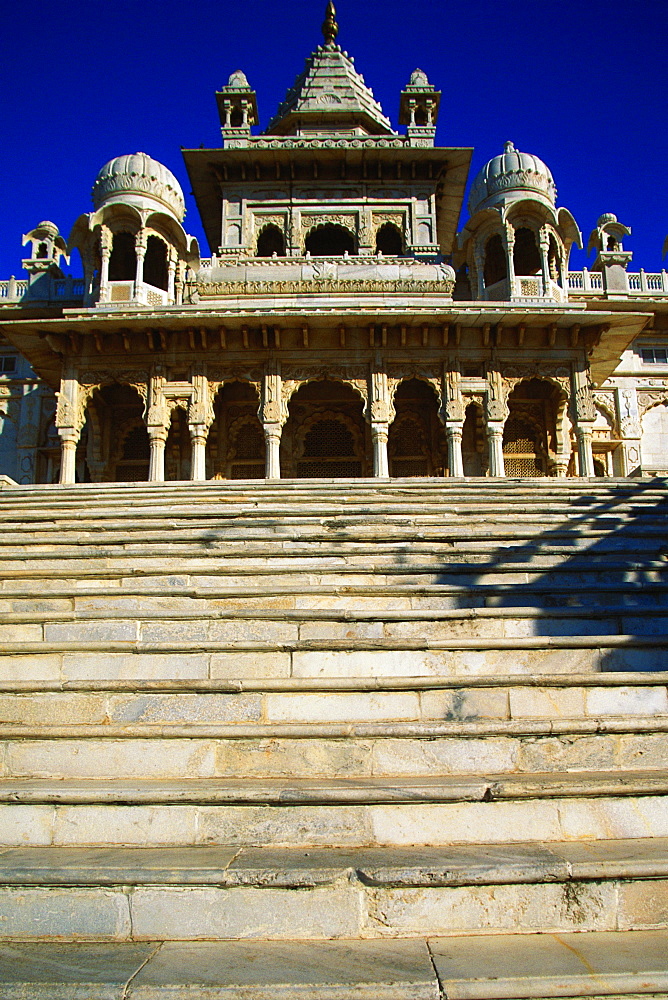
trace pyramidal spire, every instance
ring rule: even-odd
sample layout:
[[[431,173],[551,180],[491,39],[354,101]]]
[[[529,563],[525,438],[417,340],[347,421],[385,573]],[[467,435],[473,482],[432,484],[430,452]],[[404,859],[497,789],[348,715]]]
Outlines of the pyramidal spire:
[[[325,19],[322,26],[322,32],[326,45],[333,45],[339,32],[339,27],[336,18],[336,11],[333,1],[329,0],[326,10]]]

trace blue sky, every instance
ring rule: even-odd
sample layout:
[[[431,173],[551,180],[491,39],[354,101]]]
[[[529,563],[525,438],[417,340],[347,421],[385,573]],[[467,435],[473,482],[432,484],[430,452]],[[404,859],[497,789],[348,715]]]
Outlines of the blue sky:
[[[443,92],[437,143],[475,147],[471,176],[511,138],[520,149],[537,154],[550,166],[558,188],[558,203],[572,210],[586,241],[600,214],[611,211],[634,230],[625,246],[635,251],[631,269],[660,270],[662,241],[668,232],[668,199],[665,182],[668,149],[666,63],[668,24],[665,2],[506,0],[364,0],[338,0],[339,43],[348,51],[395,125],[400,91],[414,68],[420,66]],[[214,93],[235,69],[242,68],[257,91],[263,128],[311,51],[318,44],[326,0],[246,0],[240,3],[119,0],[74,0],[57,5],[48,0],[35,0],[15,6],[3,19],[4,52],[0,68],[0,103],[4,125],[0,156],[0,279],[20,274],[21,236],[44,218],[56,222],[66,237],[77,215],[91,210],[90,190],[99,168],[114,156],[141,150],[166,164],[182,182],[188,207],[186,229],[200,238],[203,256],[208,254],[179,148],[221,145]],[[588,263],[584,253],[574,253],[571,267]],[[73,259],[73,273],[80,273],[79,259]]]

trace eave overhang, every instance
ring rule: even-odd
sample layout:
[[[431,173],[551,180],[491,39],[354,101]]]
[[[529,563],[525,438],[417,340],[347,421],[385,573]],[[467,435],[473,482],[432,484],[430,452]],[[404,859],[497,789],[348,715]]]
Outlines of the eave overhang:
[[[216,304],[169,307],[153,312],[147,310],[125,311],[68,310],[54,317],[10,318],[0,313],[0,332],[27,358],[38,375],[53,388],[57,389],[63,368],[62,338],[89,338],[88,349],[103,362],[105,355],[97,350],[96,339],[116,332],[141,333],[152,330],[181,331],[187,328],[206,328],[212,333],[222,325],[232,329],[244,325],[255,327],[264,323],[289,328],[307,324],[315,331],[330,328],[335,325],[366,326],[372,323],[404,324],[411,328],[420,325],[467,329],[509,330],[509,328],[580,330],[579,344],[587,347],[593,380],[597,386],[613,373],[625,348],[641,333],[652,317],[652,313],[594,310],[581,305],[531,304],[456,302],[438,294],[414,295],[403,293],[366,294],[363,298],[336,294],[278,297],[274,295],[221,299]],[[523,350],[503,341],[497,347],[491,339],[489,348],[520,363]],[[212,335],[210,354],[219,363],[226,353],[213,346],[215,339]],[[127,367],[131,354],[118,353],[119,361]],[[552,352],[546,346],[543,357],[547,360]],[[420,348],[411,348],[410,353],[420,355]],[[442,346],[442,354],[455,348]],[[198,352],[204,361],[208,354]],[[156,362],[161,355],[155,351]]]

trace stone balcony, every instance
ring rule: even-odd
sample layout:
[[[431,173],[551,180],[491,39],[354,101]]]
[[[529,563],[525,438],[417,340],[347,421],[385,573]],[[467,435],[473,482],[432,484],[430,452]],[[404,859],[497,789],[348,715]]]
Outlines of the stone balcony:
[[[517,276],[511,280],[506,278],[485,288],[484,297],[485,301],[529,301],[542,302],[546,300],[560,302],[568,301],[568,294],[559,284],[551,280],[546,285],[541,274],[525,276]]]
[[[371,256],[316,257],[303,256],[285,258],[203,259],[200,270],[189,283],[188,296],[191,302],[222,297],[252,294],[291,294],[296,295],[333,292],[354,293],[376,292],[435,293],[451,298],[455,275],[453,269],[445,263],[418,261],[412,258]]]

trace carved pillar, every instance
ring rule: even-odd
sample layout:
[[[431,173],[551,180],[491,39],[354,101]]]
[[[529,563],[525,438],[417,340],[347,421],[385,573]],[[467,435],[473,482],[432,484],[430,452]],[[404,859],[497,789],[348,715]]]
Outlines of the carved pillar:
[[[451,367],[444,370],[444,403],[442,415],[446,435],[448,454],[448,472],[450,477],[463,477],[462,437],[464,420],[464,409],[461,391],[461,376],[459,362],[456,358]]]
[[[541,227],[539,234],[539,247],[541,262],[541,266],[543,282],[543,295],[548,295],[550,287],[549,256],[549,236],[545,227]]]
[[[185,278],[184,273],[186,265],[183,261],[179,261],[176,268],[175,283],[175,304],[180,305],[183,301],[183,293],[185,282]]]
[[[446,421],[445,425],[448,453],[448,467],[450,477],[464,477],[462,446],[463,421]]]
[[[500,373],[496,370],[490,369],[487,374],[488,387],[486,396],[485,407],[486,431],[488,443],[489,465],[489,475],[493,477],[505,477],[505,469],[503,453],[503,433],[505,421],[508,415],[508,408],[504,397],[503,384]]]
[[[149,482],[164,482],[165,478],[165,447],[168,434],[168,428],[164,427],[149,427],[148,430],[150,445]]]
[[[565,478],[567,475],[568,466],[570,461],[570,455],[561,453],[558,453],[552,457],[549,463],[549,474],[559,478]]]
[[[572,378],[573,391],[572,393],[573,407],[572,411],[578,448],[579,470],[580,476],[587,477],[595,476],[592,445],[593,435],[593,428],[596,417],[596,410],[592,394],[587,363],[583,358],[574,368]]]
[[[515,296],[515,272],[514,261],[515,229],[511,224],[506,223],[504,230],[504,241],[506,253],[509,290],[509,294],[511,298]]]
[[[369,412],[373,452],[373,477],[384,478],[389,477],[388,441],[390,419],[394,417],[393,408],[391,404],[386,372],[381,370],[376,370],[371,372],[370,401]]]
[[[267,479],[280,479],[280,444],[283,424],[285,420],[282,404],[282,381],[280,372],[276,369],[263,375],[262,390],[262,396],[259,414],[263,427],[266,454],[265,474]]]
[[[113,238],[111,232],[105,227],[101,225],[100,232],[100,249],[101,259],[100,282],[100,302],[108,301],[109,287],[109,265],[113,244]]]
[[[484,275],[484,248],[477,244],[474,250],[474,258],[477,282],[477,287],[478,291],[477,296],[478,299],[484,299],[485,288]]]
[[[83,416],[81,404],[79,383],[76,377],[70,373],[61,379],[57,405],[55,422],[61,441],[61,459],[60,484],[71,484],[75,482],[76,476],[76,451],[83,423]]]
[[[136,266],[135,285],[135,298],[139,293],[139,288],[144,280],[144,263],[147,247],[147,236],[144,230],[140,230],[135,239]]]
[[[168,255],[168,286],[167,291],[169,304],[175,304],[176,292],[175,287],[175,283],[177,263],[177,257],[174,249],[170,247]]]
[[[92,304],[94,288],[94,262],[92,250],[89,246],[82,253],[82,260],[84,272],[84,305],[88,305]]]
[[[201,481],[206,479],[206,444],[209,428],[214,418],[213,407],[208,382],[206,376],[200,372],[193,373],[193,386],[194,390],[188,410],[188,423],[191,441],[191,473],[190,477],[192,481]]]
[[[641,463],[641,421],[638,403],[637,391],[634,383],[631,379],[622,381],[616,391],[617,410],[622,441],[618,475],[628,476],[637,471]]]

